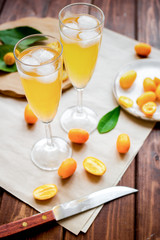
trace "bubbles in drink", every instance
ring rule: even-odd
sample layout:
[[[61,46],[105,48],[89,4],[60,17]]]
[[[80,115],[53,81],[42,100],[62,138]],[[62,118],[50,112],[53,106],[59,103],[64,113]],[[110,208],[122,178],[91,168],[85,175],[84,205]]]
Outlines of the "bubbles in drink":
[[[94,28],[99,25],[98,24],[97,18],[96,20],[94,17],[93,17],[86,15],[81,15],[78,19],[77,21],[78,23],[79,28],[82,29],[89,29]]]

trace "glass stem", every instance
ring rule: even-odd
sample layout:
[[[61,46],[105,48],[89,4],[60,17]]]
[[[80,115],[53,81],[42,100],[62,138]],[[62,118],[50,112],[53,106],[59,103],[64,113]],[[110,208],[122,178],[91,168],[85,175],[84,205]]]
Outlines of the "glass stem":
[[[82,103],[83,93],[83,89],[77,89],[77,111],[78,113],[82,113],[83,111],[83,109],[82,106],[83,108]]]
[[[48,146],[53,146],[54,144],[53,145],[52,134],[51,123],[44,123],[45,125],[45,129],[47,142]]]

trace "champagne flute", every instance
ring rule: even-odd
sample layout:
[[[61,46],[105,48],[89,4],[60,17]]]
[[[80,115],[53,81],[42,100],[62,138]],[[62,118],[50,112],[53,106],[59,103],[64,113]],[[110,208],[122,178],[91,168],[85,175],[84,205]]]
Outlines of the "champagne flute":
[[[30,35],[22,39],[15,45],[14,50],[14,54],[18,71],[25,94],[29,104],[36,116],[44,123],[46,132],[46,137],[37,142],[33,147],[31,153],[31,158],[34,164],[40,168],[44,170],[56,170],[64,159],[70,157],[72,152],[70,147],[68,143],[63,139],[59,137],[53,137],[51,129],[51,123],[55,116],[57,112],[58,107],[61,95],[62,59],[62,54],[63,48],[60,41],[52,36],[40,34],[33,34],[35,35]],[[58,49],[52,48],[53,44],[58,46]]]
[[[95,68],[101,43],[103,27],[104,19],[104,15],[101,9],[91,4],[85,3],[77,3],[68,5],[61,10],[59,14],[59,18],[60,34],[61,40],[63,47],[63,54],[65,65],[67,71],[72,84],[77,91],[77,106],[69,107],[62,115],[61,120],[61,124],[64,130],[67,132],[72,128],[81,128],[86,130],[90,133],[97,127],[98,117],[96,113],[91,109],[82,105],[82,96],[84,88],[86,87],[91,78]]]

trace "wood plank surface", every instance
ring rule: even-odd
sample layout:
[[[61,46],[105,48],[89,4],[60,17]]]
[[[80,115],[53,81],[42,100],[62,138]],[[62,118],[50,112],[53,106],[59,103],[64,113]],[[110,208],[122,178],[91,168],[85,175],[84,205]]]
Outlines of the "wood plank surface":
[[[9,237],[4,239],[15,240],[25,240],[29,239],[46,240],[50,239],[65,240],[83,239],[94,240],[142,240],[147,239],[156,240],[160,240],[160,146],[160,124],[157,124],[147,139],[136,157],[118,184],[137,188],[140,192],[136,195],[127,196],[122,199],[117,200],[105,205],[86,234],[82,233],[76,236],[55,223],[50,223],[32,230]],[[155,47],[160,48],[160,0],[100,0],[87,1],[99,6],[104,11],[105,17],[105,27],[140,41],[148,42]],[[28,16],[47,17],[58,17],[58,13],[62,7],[72,2],[78,1],[62,0],[16,0],[12,1],[8,0],[0,0],[0,23]],[[6,223],[35,214],[37,212],[1,188],[0,187],[0,225]]]
[[[158,240],[160,237],[160,157],[159,141],[160,131],[160,125],[158,122],[145,142],[138,154],[137,158],[136,175],[137,173],[136,182],[137,188],[139,189],[139,193],[136,200],[136,218],[135,225],[136,233],[135,235],[137,240],[146,239],[152,239]],[[139,41],[146,42],[150,44],[155,47],[160,48],[160,30],[159,26],[160,16],[160,1],[148,1],[142,0],[137,2],[137,38]]]

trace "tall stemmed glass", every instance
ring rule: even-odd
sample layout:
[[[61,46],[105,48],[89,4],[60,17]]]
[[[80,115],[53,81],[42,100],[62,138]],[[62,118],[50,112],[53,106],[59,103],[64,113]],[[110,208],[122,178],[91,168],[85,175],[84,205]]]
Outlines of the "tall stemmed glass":
[[[94,71],[100,47],[102,37],[102,33],[104,20],[104,15],[101,9],[91,4],[83,3],[76,3],[68,5],[61,10],[59,14],[59,21],[61,41],[63,46],[63,55],[66,68],[70,79],[74,87],[77,91],[78,96],[77,99],[77,106],[71,107],[65,111],[62,115],[61,120],[61,124],[64,130],[68,132],[72,128],[81,128],[85,129],[89,132],[91,132],[96,128],[98,120],[97,115],[93,110],[89,108],[82,105],[82,97],[83,91],[86,86],[91,78]]]
[[[46,132],[46,138],[42,139],[35,144],[32,149],[31,156],[32,161],[40,168],[46,170],[56,170],[64,159],[71,156],[71,149],[69,145],[66,141],[61,138],[52,136],[51,127],[51,123],[55,116],[57,111],[61,95],[61,87],[62,65],[62,51],[63,49],[61,43],[55,38],[51,36],[39,34],[35,34],[26,37],[20,40],[16,45],[14,49],[14,53],[19,74],[25,93],[27,100],[33,111],[40,120],[44,123]],[[52,48],[54,42],[59,46],[59,51]],[[33,45],[29,47],[31,43]]]

